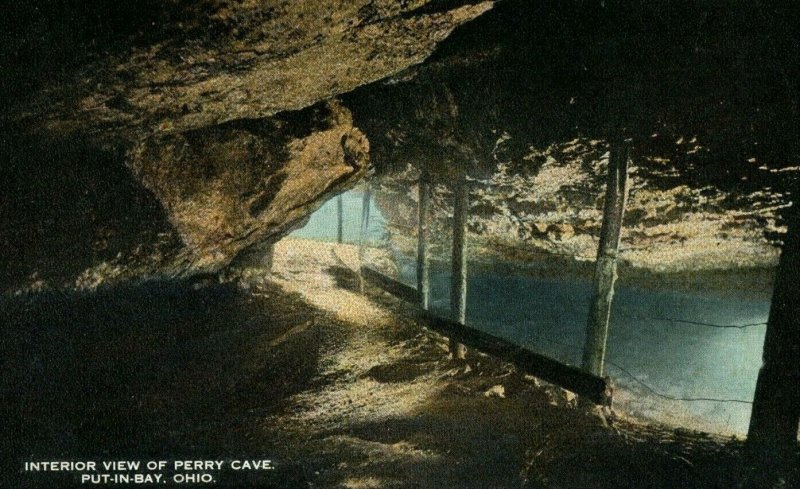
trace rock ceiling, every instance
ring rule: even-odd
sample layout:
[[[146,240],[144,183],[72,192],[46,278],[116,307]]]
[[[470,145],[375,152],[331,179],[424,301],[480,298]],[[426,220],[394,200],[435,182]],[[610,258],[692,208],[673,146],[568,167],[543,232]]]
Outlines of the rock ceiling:
[[[85,235],[69,252],[83,257],[64,277],[109,267],[123,276],[219,271],[241,253],[284,235],[330,196],[355,184],[372,166],[383,172],[423,164],[446,178],[452,166],[468,166],[477,178],[495,178],[499,169],[536,180],[535,168],[564,173],[535,163],[535,155],[604,139],[612,130],[634,138],[649,187],[639,195],[663,207],[710,195],[728,203],[713,212],[735,214],[745,207],[770,210],[745,222],[741,249],[764,246],[763,256],[775,257],[769,234],[781,229],[778,209],[785,204],[798,154],[796,132],[796,34],[791,12],[763,6],[726,9],[701,2],[676,8],[668,2],[620,7],[616,2],[591,2],[322,0],[305,2],[254,0],[173,0],[112,7],[99,2],[75,3],[48,13],[23,4],[8,16],[1,61],[13,74],[1,84],[9,108],[2,116],[6,193],[15,196],[3,202],[3,239],[14,276],[29,278],[52,267],[48,243],[63,252],[63,230]],[[719,230],[695,214],[701,233],[721,236]],[[91,196],[112,193],[115,204],[101,205],[107,197],[81,197],[84,187]],[[653,233],[643,223],[639,234],[650,239]],[[643,203],[642,220],[653,217]],[[44,198],[58,205],[31,204]]]

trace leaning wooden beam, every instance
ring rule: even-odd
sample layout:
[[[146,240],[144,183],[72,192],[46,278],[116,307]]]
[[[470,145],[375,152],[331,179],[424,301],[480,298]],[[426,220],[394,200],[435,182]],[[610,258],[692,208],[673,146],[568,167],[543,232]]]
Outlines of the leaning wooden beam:
[[[469,202],[469,193],[465,173],[461,172],[454,190],[454,199],[452,245],[451,308],[453,318],[457,323],[466,324],[467,290],[467,265],[466,242],[466,232]]]
[[[610,406],[612,399],[612,388],[609,380],[586,372],[579,368],[563,364],[545,356],[534,353],[520,346],[489,334],[423,311],[424,318],[433,329],[454,341],[512,363],[524,372],[565,388],[599,405]]]
[[[800,328],[797,323],[800,318],[800,286],[798,282],[797,271],[800,260],[800,202],[795,201],[789,211],[787,232],[782,249],[773,294],[764,343],[762,366],[758,376],[748,434],[748,443],[761,449],[766,456],[794,453],[797,448],[798,426],[800,422]]]
[[[343,243],[343,198],[341,194],[337,196],[337,243]]]
[[[419,303],[422,309],[427,310],[429,307],[429,291],[430,287],[429,264],[429,260],[427,246],[427,237],[428,227],[427,223],[430,203],[430,192],[429,173],[423,170],[420,175],[418,186],[418,238],[417,261],[417,290],[419,294]]]
[[[401,282],[367,266],[361,266],[361,275],[364,279],[373,283],[387,292],[403,300],[416,304],[420,303],[420,298],[418,290],[411,286]]]
[[[627,141],[615,140],[611,142],[609,161],[606,194],[594,280],[594,285],[587,324],[586,341],[583,357],[583,368],[588,372],[599,376],[603,376],[609,323],[615,283],[617,276],[617,259],[625,206],[628,193],[628,177],[629,145]]]

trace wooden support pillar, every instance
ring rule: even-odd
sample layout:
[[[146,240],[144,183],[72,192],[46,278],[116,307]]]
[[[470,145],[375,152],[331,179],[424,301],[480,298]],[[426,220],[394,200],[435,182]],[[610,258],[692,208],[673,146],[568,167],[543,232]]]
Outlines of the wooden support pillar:
[[[417,261],[417,289],[420,299],[420,307],[424,310],[428,310],[429,306],[429,291],[430,287],[429,266],[429,259],[427,249],[428,218],[430,203],[430,178],[427,171],[422,170],[420,174],[418,186],[418,238]]]
[[[362,269],[364,265],[364,254],[368,236],[371,196],[371,188],[368,181],[365,186],[362,203],[361,226],[359,244],[359,265]],[[362,294],[364,290],[364,280],[363,275],[360,276],[359,285]]]
[[[466,231],[469,203],[469,191],[466,179],[466,174],[462,172],[458,179],[454,192],[452,260],[451,297],[451,309],[454,321],[465,325],[466,315],[467,277]]]
[[[617,259],[625,206],[628,193],[628,167],[630,148],[629,142],[618,139],[611,142],[608,170],[607,185],[600,239],[597,256],[593,291],[587,325],[586,340],[583,356],[583,368],[590,373],[599,376],[603,376],[609,322],[615,282],[617,277]]]
[[[343,243],[343,198],[341,194],[337,196],[337,243]]]
[[[452,318],[458,324],[465,325],[466,321],[467,293],[467,269],[466,232],[469,204],[469,190],[466,178],[466,174],[462,172],[457,181],[454,191],[454,195],[452,258],[451,293],[450,302]],[[451,338],[450,349],[454,359],[466,360],[467,347]]]
[[[785,237],[776,278],[766,332],[763,353],[763,362],[758,377],[753,403],[748,435],[748,444],[758,449],[761,455],[780,458],[792,454],[797,448],[798,426],[800,422],[800,286],[797,273],[800,259],[800,194],[794,193],[792,208],[788,210],[788,229]]]

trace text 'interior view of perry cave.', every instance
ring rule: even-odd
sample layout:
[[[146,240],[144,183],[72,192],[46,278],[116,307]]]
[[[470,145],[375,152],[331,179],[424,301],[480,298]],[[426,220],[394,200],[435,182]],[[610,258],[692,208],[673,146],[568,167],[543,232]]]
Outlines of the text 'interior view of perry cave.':
[[[146,0],[127,2],[71,1],[12,4],[2,21],[0,147],[0,282],[2,458],[0,486],[9,488],[210,486],[276,488],[800,488],[800,214],[796,211],[800,180],[800,8],[791,2],[524,0]]]

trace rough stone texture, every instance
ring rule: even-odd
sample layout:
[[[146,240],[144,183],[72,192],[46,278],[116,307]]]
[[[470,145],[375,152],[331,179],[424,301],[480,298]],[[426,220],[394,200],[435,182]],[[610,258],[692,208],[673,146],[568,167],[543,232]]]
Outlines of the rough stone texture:
[[[638,269],[661,275],[701,270],[749,270],[775,267],[783,227],[782,220],[798,170],[794,64],[789,61],[793,36],[784,14],[742,7],[734,10],[701,5],[666,10],[658,1],[635,5],[607,2],[608,8],[584,3],[551,5],[510,0],[451,36],[432,59],[393,81],[360,89],[343,97],[370,140],[372,156],[384,174],[394,173],[385,184],[388,196],[377,195],[378,204],[392,226],[394,243],[412,254],[415,245],[405,226],[414,226],[415,195],[408,190],[422,166],[442,188],[433,197],[432,252],[447,255],[452,200],[447,188],[457,172],[466,167],[475,181],[470,221],[472,252],[529,263],[555,255],[589,264],[596,258],[608,141],[618,131],[633,139],[633,186],[623,237],[623,261]],[[390,118],[371,117],[377,109],[395,114]]]
[[[145,140],[131,151],[129,164],[134,173],[164,206],[169,220],[178,233],[186,248],[184,254],[192,270],[215,270],[227,264],[243,250],[266,241],[274,241],[318,207],[328,197],[357,181],[367,169],[369,147],[366,138],[353,125],[349,111],[336,102],[328,102],[288,116],[233,123]]]
[[[79,59],[20,110],[9,111],[16,119],[50,134],[80,134],[107,147],[132,147],[127,164],[157,199],[184,248],[178,255],[186,269],[212,270],[260,249],[295,225],[322,199],[363,175],[363,162],[346,161],[366,151],[356,127],[366,135],[378,172],[422,164],[442,183],[466,165],[489,189],[476,196],[474,232],[495,238],[490,246],[523,240],[535,253],[550,252],[593,258],[599,216],[598,181],[607,133],[624,122],[637,147],[640,188],[633,189],[625,259],[648,270],[767,266],[774,264],[789,176],[797,174],[794,85],[796,67],[789,62],[795,24],[777,13],[699,5],[676,10],[666,2],[634,6],[512,0],[496,3],[473,0],[320,0],[312,1],[142,0],[116,16],[136,23],[107,47],[92,45],[93,56]],[[314,105],[337,97],[355,120],[338,104]],[[454,28],[480,16],[477,20],[453,33]],[[130,12],[146,14],[146,22]]]
[[[770,189],[737,193],[686,181],[675,175],[678,162],[656,155],[642,152],[634,158],[630,174],[632,187],[623,228],[621,261],[631,266],[657,272],[675,272],[693,270],[723,270],[775,267],[778,255],[776,240],[785,230],[780,214],[787,204],[787,195]],[[528,262],[549,254],[568,257],[584,262],[595,261],[602,220],[604,185],[603,178],[608,162],[608,145],[604,140],[576,139],[539,149],[531,147],[529,153],[518,160],[498,160],[494,171],[487,177],[473,179],[469,222],[472,258],[495,259],[499,256]],[[381,211],[392,227],[396,244],[411,255],[416,243],[407,230],[415,228],[416,194],[411,188],[417,171],[410,166],[405,172],[383,177],[376,198]],[[451,226],[452,194],[445,181],[440,181],[432,199],[431,245],[436,253],[447,253]]]
[[[39,157],[53,161],[46,168],[69,168],[96,160],[119,171],[164,210],[158,226],[141,223],[147,232],[117,232],[127,238],[88,255],[84,247],[57,246],[59,260],[41,258],[15,263],[15,275],[53,287],[57,283],[93,288],[112,278],[116,280],[215,271],[261,251],[299,224],[327,198],[353,185],[366,173],[370,145],[354,124],[350,112],[335,97],[357,87],[395,75],[425,60],[455,28],[491,9],[493,1],[387,0],[325,0],[303,1],[249,0],[168,0],[119,5],[88,1],[44,6],[40,9],[18,5],[12,11],[24,25],[10,25],[0,52],[0,64],[15,63],[11,81],[0,83],[0,95],[15,94],[0,119],[4,148],[15,162],[9,173],[15,203],[0,209],[23,227],[34,228],[38,209],[31,206],[25,195],[46,195],[51,174],[38,177]],[[95,229],[117,229],[103,221],[131,221],[124,211],[96,212],[105,200],[92,194],[84,206],[66,198],[62,208],[76,208],[52,220],[61,224],[45,232],[27,234],[11,227],[2,237],[25,257],[30,246],[45,249],[41,242],[97,241]],[[36,140],[86,141],[80,153],[64,159],[58,149],[33,152],[18,145],[18,137]],[[133,192],[122,192],[113,180],[100,176],[92,187],[122,202]],[[65,195],[81,195],[86,175],[72,182]],[[71,236],[58,237],[59,227],[75,230]]]
[[[450,9],[439,8],[439,2],[380,0],[337,0],[291,1],[248,0],[236,3],[213,0],[202,4],[202,15],[177,26],[183,35],[133,49],[118,56],[110,56],[83,70],[77,86],[61,91],[63,103],[49,114],[49,128],[80,128],[95,131],[177,132],[245,118],[262,118],[282,111],[303,109],[317,102],[398,73],[424,60],[453,29],[491,9],[491,0]]]

